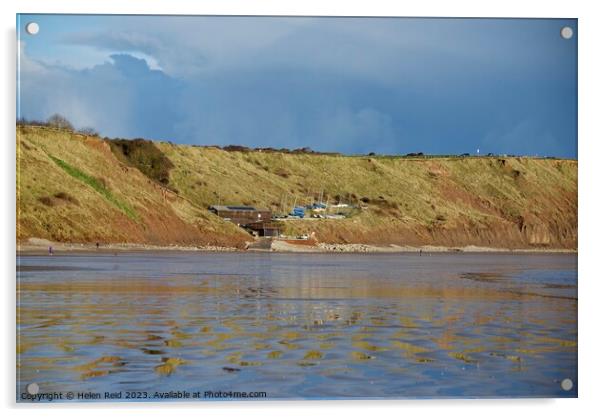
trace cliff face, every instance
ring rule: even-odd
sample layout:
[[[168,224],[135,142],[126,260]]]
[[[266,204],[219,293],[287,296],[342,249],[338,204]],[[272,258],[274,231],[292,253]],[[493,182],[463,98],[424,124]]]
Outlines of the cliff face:
[[[355,208],[332,209],[331,213],[344,212],[348,218],[285,221],[286,234],[314,233],[320,242],[459,246],[470,245],[517,248],[577,248],[577,162],[570,160],[492,157],[469,158],[415,158],[324,155],[263,151],[227,151],[216,148],[175,145],[162,142],[115,143],[65,132],[24,126],[18,128],[18,238],[39,237],[62,241],[104,241],[161,244],[215,244],[241,247],[251,238],[243,231],[207,212],[210,204],[243,204],[269,208],[278,213],[289,212],[292,206],[319,200],[347,204]]]
[[[61,242],[144,243],[160,245],[178,244],[183,245],[213,245],[243,247],[249,235],[232,224],[224,222],[143,174],[140,170],[125,163],[116,157],[107,141],[66,132],[40,128],[20,127],[17,132],[17,239],[21,241],[33,236]]]

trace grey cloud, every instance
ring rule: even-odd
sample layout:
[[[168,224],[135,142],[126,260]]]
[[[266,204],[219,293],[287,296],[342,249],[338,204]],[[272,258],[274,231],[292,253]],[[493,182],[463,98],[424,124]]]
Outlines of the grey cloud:
[[[512,25],[496,20],[468,20],[459,25],[454,19],[410,19],[358,18],[354,19],[206,17],[143,17],[124,16],[109,18],[106,30],[74,33],[64,37],[64,42],[112,51],[141,52],[155,58],[168,74],[190,78],[213,72],[233,69],[292,68],[342,73],[394,85],[405,77],[410,81],[425,83],[434,77],[452,78],[456,74],[467,73],[471,75],[485,72],[522,74],[544,66],[553,69],[546,74],[553,74],[554,62],[562,52],[541,48],[540,31],[533,36],[524,35],[541,25],[536,21],[514,21]]]
[[[173,108],[180,84],[159,71],[149,69],[145,61],[126,55],[112,55],[112,61],[84,70],[72,70],[55,66],[48,66],[38,62],[33,66],[22,68],[19,104],[22,117],[33,119],[44,119],[54,113],[60,113],[72,121],[76,127],[92,126],[105,135],[111,136],[165,138],[171,137],[173,131],[171,127],[178,117]],[[30,61],[25,51],[20,54]]]
[[[547,153],[574,154],[574,99],[572,51],[567,44],[556,44],[555,24],[542,22],[466,21],[459,25],[447,20],[354,19],[350,20],[300,19],[191,18],[103,17],[103,31],[71,34],[62,41],[107,52],[112,61],[83,71],[71,71],[29,60],[24,71],[23,108],[34,115],[66,110],[79,122],[93,125],[107,135],[167,138],[186,143],[287,147],[309,147],[327,151],[400,153],[418,151],[436,153],[473,152],[478,147],[523,149],[547,149]],[[137,52],[151,57],[160,64],[161,70],[151,70],[145,62],[130,55]],[[516,129],[524,120],[531,120],[536,127]],[[522,146],[525,136],[533,137],[533,148]]]

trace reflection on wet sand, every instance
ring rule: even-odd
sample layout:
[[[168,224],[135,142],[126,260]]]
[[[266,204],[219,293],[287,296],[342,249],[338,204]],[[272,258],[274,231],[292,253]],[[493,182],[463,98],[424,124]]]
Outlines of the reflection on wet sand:
[[[306,255],[176,254],[158,259],[141,253],[114,257],[64,257],[47,270],[48,257],[23,257],[20,276],[18,307],[18,392],[33,381],[45,390],[219,390],[266,391],[269,398],[508,396],[576,396],[576,387],[565,393],[558,382],[565,378],[576,380],[576,260],[574,255],[441,255],[427,261],[411,255]]]

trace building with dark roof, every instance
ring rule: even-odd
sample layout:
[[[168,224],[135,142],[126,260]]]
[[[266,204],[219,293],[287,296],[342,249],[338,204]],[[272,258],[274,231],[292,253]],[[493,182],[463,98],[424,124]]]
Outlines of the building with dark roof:
[[[240,226],[244,226],[251,223],[266,221],[271,221],[271,211],[267,209],[259,209],[249,206],[229,206],[215,205],[209,207],[209,210],[226,220],[230,221]]]
[[[229,221],[237,225],[246,229],[255,235],[264,236],[278,236],[280,232],[280,226],[271,220],[272,217],[270,209],[261,209],[249,206],[232,206],[214,205],[209,207],[209,210],[225,220]]]

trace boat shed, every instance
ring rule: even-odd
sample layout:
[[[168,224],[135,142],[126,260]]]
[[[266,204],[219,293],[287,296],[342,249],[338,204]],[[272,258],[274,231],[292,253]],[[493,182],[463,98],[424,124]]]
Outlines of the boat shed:
[[[209,210],[225,220],[231,221],[239,226],[245,226],[253,223],[264,222],[271,222],[271,211],[268,209],[260,209],[250,206],[230,206],[214,205],[209,207]]]
[[[263,237],[279,237],[281,230],[279,222],[261,221],[263,222],[250,223],[243,227],[248,230],[252,234],[256,236]]]

